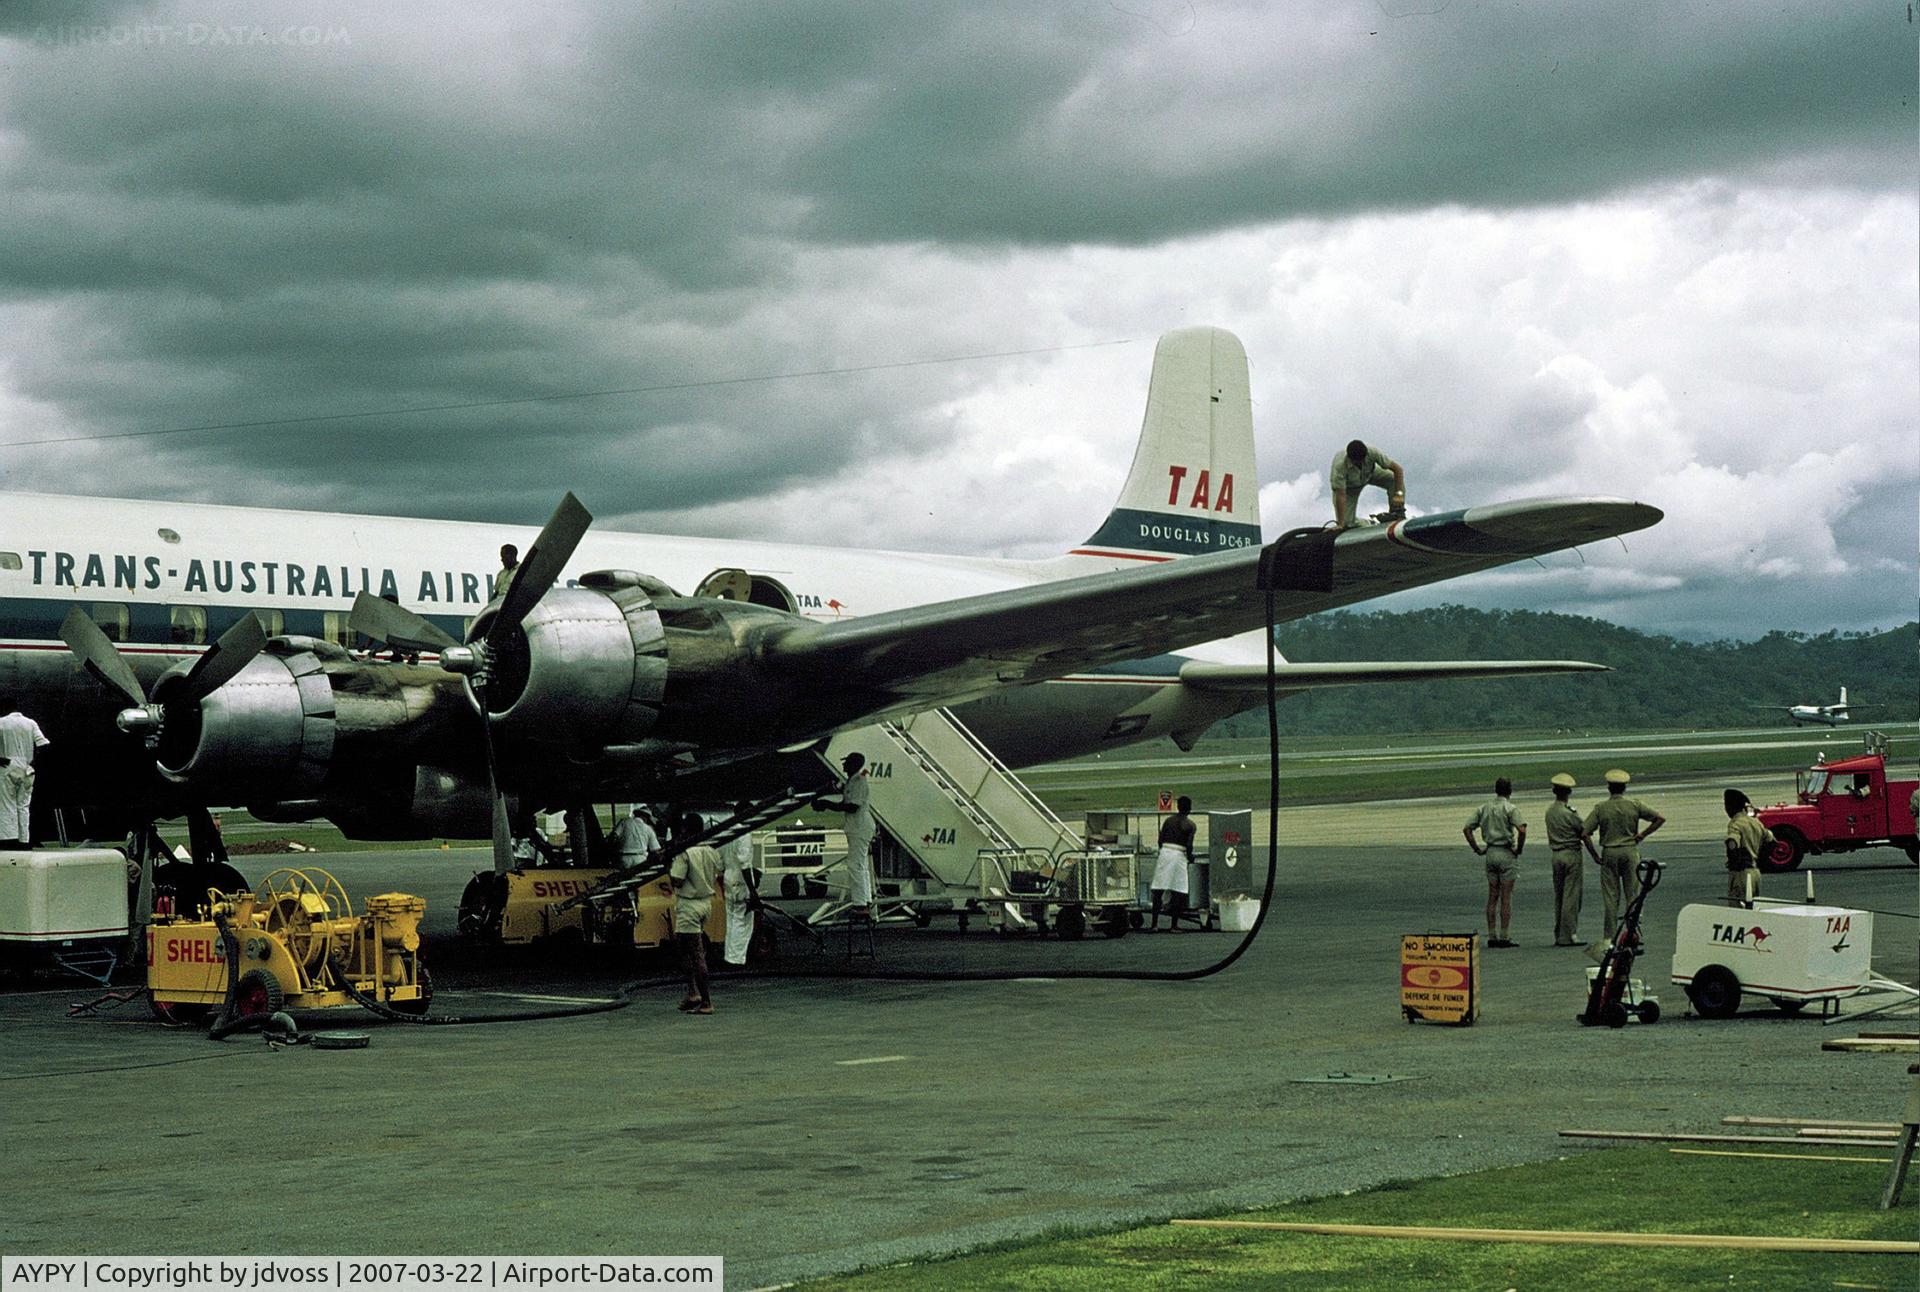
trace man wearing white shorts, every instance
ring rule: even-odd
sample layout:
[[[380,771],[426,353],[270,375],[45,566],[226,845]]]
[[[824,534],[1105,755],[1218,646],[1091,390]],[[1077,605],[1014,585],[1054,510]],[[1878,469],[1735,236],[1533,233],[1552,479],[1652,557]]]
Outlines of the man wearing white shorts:
[[[5,761],[0,767],[0,847],[11,843],[23,848],[30,846],[30,807],[34,780],[33,763],[36,751],[50,743],[36,721],[17,712],[11,699],[0,699],[0,759]]]

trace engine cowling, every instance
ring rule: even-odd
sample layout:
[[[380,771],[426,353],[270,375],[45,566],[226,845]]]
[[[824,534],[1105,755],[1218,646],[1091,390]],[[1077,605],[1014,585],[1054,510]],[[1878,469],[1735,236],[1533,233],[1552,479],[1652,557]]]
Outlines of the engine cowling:
[[[508,634],[490,662],[484,698],[487,710],[508,744],[549,747],[583,758],[597,758],[612,750],[642,759],[696,744],[714,746],[765,739],[768,719],[787,699],[783,685],[760,676],[753,662],[755,635],[766,629],[796,622],[799,617],[770,607],[710,598],[682,598],[658,581],[627,572],[600,572],[584,576],[576,587],[551,590],[528,614],[517,631]],[[488,633],[491,618],[482,615],[472,630],[476,640]]]
[[[163,775],[178,784],[284,787],[282,797],[302,797],[319,789],[331,764],[337,732],[335,699],[318,646],[301,643],[276,652],[275,643],[248,663],[239,674],[196,704],[169,702],[186,669],[163,675],[153,695],[167,715],[154,756]]]
[[[386,780],[412,778],[419,755],[472,744],[457,737],[462,720],[471,724],[471,704],[461,678],[434,667],[365,663],[333,643],[299,636],[275,638],[233,678],[194,704],[177,695],[185,669],[162,676],[153,693],[165,716],[154,752],[160,772],[171,782],[192,788],[202,800],[284,805],[283,816],[323,799],[349,791],[355,798]],[[477,749],[471,760],[481,766]]]

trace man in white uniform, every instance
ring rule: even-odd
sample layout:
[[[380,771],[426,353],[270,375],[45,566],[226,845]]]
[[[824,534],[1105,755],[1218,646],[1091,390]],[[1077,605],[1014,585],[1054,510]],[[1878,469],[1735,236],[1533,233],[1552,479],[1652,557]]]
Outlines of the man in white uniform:
[[[842,760],[845,776],[838,799],[815,800],[816,808],[843,813],[847,818],[844,826],[848,847],[846,862],[849,885],[849,899],[854,915],[872,918],[873,876],[870,849],[876,826],[870,803],[871,787],[864,773],[865,761],[863,754],[851,752]]]
[[[631,804],[628,815],[615,824],[612,835],[619,848],[620,866],[624,869],[632,869],[655,859],[661,850],[661,843],[655,829],[642,814],[642,804]]]
[[[36,721],[17,712],[11,699],[0,699],[0,767],[0,846],[30,847],[30,806],[34,777],[32,764],[37,749],[50,743]]]
[[[747,876],[754,855],[751,832],[743,834],[722,849],[724,897],[726,920],[724,959],[729,965],[742,966],[746,965],[754,924],[754,915],[749,902],[753,895]],[[736,814],[744,813],[747,805],[736,804]]]

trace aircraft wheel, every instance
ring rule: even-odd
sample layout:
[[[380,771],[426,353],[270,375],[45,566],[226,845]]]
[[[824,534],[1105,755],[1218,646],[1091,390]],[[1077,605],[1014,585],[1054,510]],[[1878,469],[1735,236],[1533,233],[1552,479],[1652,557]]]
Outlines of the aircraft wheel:
[[[236,1017],[269,1016],[280,1011],[284,1003],[284,994],[281,984],[274,974],[264,969],[252,969],[241,975],[235,988],[234,1013]]]
[[[1732,971],[1721,965],[1709,965],[1700,969],[1686,990],[1697,1012],[1704,1018],[1723,1019],[1733,1017],[1738,1008],[1741,993],[1738,980]]]
[[[1763,857],[1759,859],[1759,869],[1766,873],[1777,873],[1792,870],[1798,866],[1807,852],[1806,841],[1800,833],[1792,828],[1783,826],[1775,835],[1775,842]]]

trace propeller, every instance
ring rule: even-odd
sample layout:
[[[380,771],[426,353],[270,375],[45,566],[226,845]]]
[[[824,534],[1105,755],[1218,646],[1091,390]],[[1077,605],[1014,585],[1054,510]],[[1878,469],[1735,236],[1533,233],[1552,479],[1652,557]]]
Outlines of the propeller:
[[[239,674],[267,646],[269,638],[259,618],[250,612],[241,615],[194,664],[180,682],[168,688],[168,698],[197,703]]]
[[[60,636],[87,671],[101,684],[121,694],[131,706],[144,706],[146,695],[133,671],[105,633],[83,609],[76,605],[69,612],[60,628]]]
[[[354,632],[407,651],[436,653],[459,644],[457,640],[426,618],[397,604],[363,590],[357,596],[349,616],[349,624]]]
[[[73,607],[61,625],[60,636],[94,679],[124,697],[130,706],[119,713],[116,723],[124,731],[156,738],[164,720],[164,705],[149,701],[134,672],[106,634],[79,606]],[[269,639],[257,615],[245,613],[205,651],[179,681],[168,685],[167,701],[195,705],[240,673],[266,646]]]
[[[592,517],[572,493],[568,491],[539,534],[515,573],[483,640],[465,647],[451,645],[441,651],[443,664],[456,671],[467,672],[480,705],[484,748],[492,810],[492,841],[496,873],[505,873],[514,867],[505,795],[499,789],[496,753],[485,698],[489,666],[532,609],[554,585],[591,523]]]

